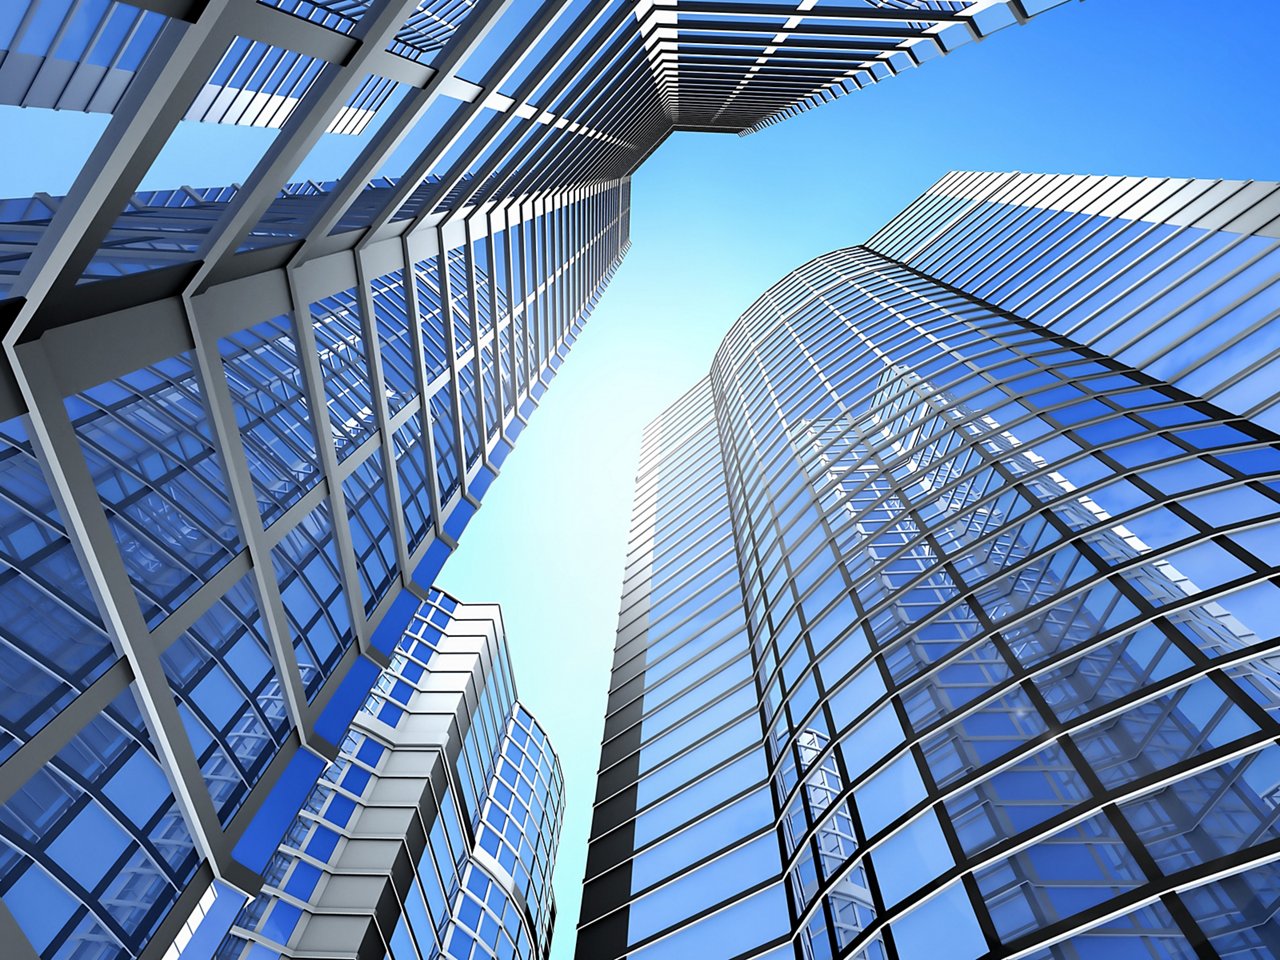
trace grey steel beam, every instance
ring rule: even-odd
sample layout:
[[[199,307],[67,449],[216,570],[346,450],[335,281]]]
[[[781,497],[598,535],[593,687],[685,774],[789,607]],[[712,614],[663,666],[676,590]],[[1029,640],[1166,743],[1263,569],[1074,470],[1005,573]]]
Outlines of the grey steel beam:
[[[25,301],[5,338],[6,348],[20,339],[37,311],[43,308],[55,286],[74,286],[188,107],[212,73],[235,34],[229,13],[235,8],[232,0],[210,0],[195,24],[167,22],[77,178],[36,245],[9,295]]]
[[[512,0],[483,0],[467,18],[433,66],[437,72],[423,88],[411,92],[343,175],[325,207],[319,214],[307,234],[304,249],[333,230],[372,177],[441,95],[445,83],[484,40],[497,22],[510,6]],[[397,209],[416,184],[409,191],[396,189],[386,207]],[[436,137],[424,152],[429,152],[437,146]],[[373,234],[378,224],[376,220],[367,233]],[[382,222],[395,213],[393,209],[385,214]],[[476,103],[481,104],[484,98],[477,96]]]
[[[530,100],[544,81],[545,77],[562,68],[564,59],[583,35],[596,25],[609,7],[609,2],[594,2],[580,13],[512,96],[514,111],[532,107]],[[441,179],[441,195],[447,195],[482,154],[500,135],[507,123],[504,117],[495,117]],[[522,46],[509,48],[492,72],[501,78],[494,86],[499,87],[536,45],[559,13],[552,17],[549,6],[531,26],[529,41]],[[481,186],[501,161],[495,156],[474,173],[473,184],[454,202],[454,211],[459,211]],[[598,48],[591,45],[579,55],[565,72],[565,79],[553,85],[547,96],[553,100],[556,94],[589,58],[589,52]],[[513,143],[538,120],[536,113],[509,132],[506,141]],[[613,21],[622,22],[628,13],[624,7],[614,14]],[[416,219],[410,230],[421,222],[428,211],[424,210]],[[479,113],[473,110],[467,120]],[[431,164],[438,162],[438,155]]]
[[[615,13],[597,33],[592,44],[580,52],[561,74],[561,79],[548,90],[549,108],[577,123],[593,127],[592,118],[575,108],[593,89],[600,76],[593,77],[585,73],[586,66],[596,57],[598,63],[612,63],[634,38],[625,8]],[[477,185],[468,193],[472,196],[497,169],[504,159],[508,159],[508,171],[518,170],[523,163],[546,138],[558,133],[554,125],[544,125],[545,129],[537,131],[517,152],[514,158],[510,159],[509,147],[498,151],[476,177]],[[483,197],[494,196],[499,189],[513,194],[520,189],[519,182],[509,180],[509,173],[506,181],[497,183],[483,193]],[[524,124],[509,136],[508,143],[515,145],[529,128],[529,124]],[[604,53],[599,53],[601,41],[611,36],[615,37]],[[562,94],[567,86],[569,93]],[[528,93],[530,98],[536,89]]]
[[[235,253],[261,219],[280,190],[363,81],[409,15],[416,9],[417,0],[373,0],[352,33],[360,45],[341,63],[327,63],[305,97],[295,108],[252,172],[222,212],[217,225],[207,236],[197,252],[198,265],[186,288],[187,293],[199,292],[220,260]]]
[[[23,391],[32,401],[29,413],[31,440],[105,624],[116,648],[131,668],[137,700],[158,757],[197,848],[224,882],[252,891],[257,878],[233,860],[166,675],[118,549],[105,512],[42,344],[37,341],[18,347]]]
[[[391,200],[370,227],[366,237],[373,238],[380,232],[472,122],[481,112],[484,102],[476,101],[472,107],[460,111],[452,117],[441,132],[407,170]],[[500,78],[491,85],[496,89],[507,79],[562,13],[566,5],[549,5],[544,6],[526,31],[523,43],[510,45],[489,73]],[[479,143],[474,143],[463,156],[477,158],[493,136],[502,129],[506,121],[500,116],[481,135]],[[443,179],[439,192],[441,197],[446,196],[467,171],[460,158],[450,175]],[[557,65],[566,42],[562,39],[541,63],[554,59]],[[418,228],[430,211],[429,203],[407,228],[410,232]],[[520,87],[532,95],[541,79],[536,73]],[[517,93],[512,110],[527,106],[527,97]],[[584,12],[575,22],[569,33],[588,17]],[[477,172],[475,179],[482,182],[485,175]],[[466,199],[455,202],[455,207],[461,207]]]
[[[534,182],[540,169],[565,169],[568,165],[564,158],[564,131],[551,126],[546,126],[527,139],[507,164],[506,171],[478,198],[480,203],[502,191],[512,195],[535,190]],[[583,78],[564,100],[587,98],[588,107],[578,117],[579,122],[597,126],[596,121],[603,118],[610,101],[608,91],[613,88],[607,85],[602,91],[588,85],[589,80]],[[632,39],[623,35],[602,58],[612,53],[616,56]],[[584,143],[577,142],[573,145],[580,150],[589,149]],[[525,166],[525,157],[536,156],[529,166]]]
[[[205,334],[195,303],[184,295],[183,302],[194,344],[194,354],[211,431],[210,438],[227,472],[227,493],[250,560],[272,658],[281,686],[288,715],[304,746],[310,744],[314,719],[310,711],[273,565],[270,546],[267,541],[218,345],[218,337]]]

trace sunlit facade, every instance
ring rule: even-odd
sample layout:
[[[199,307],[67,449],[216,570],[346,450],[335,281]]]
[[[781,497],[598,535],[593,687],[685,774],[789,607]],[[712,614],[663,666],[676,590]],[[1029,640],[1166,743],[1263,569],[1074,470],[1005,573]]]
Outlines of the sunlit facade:
[[[0,4],[0,104],[104,114],[79,143],[58,144],[80,169],[69,188],[0,200],[0,612],[0,941],[16,960],[159,960],[185,938],[191,951],[207,948],[208,914],[228,923],[226,890],[303,906],[272,866],[319,777],[351,769],[350,739],[372,685],[398,662],[398,644],[630,245],[630,174],[675,130],[751,132],[1026,20],[1062,0],[940,0],[928,3],[768,4],[472,3],[467,0],[14,0]],[[148,177],[187,147],[184,120],[246,126],[220,158],[237,170],[216,183],[153,183]],[[283,909],[241,922],[247,951],[296,949],[312,925],[283,929]],[[524,945],[544,944],[549,905],[524,889],[531,920]]]
[[[1280,890],[1280,666],[1274,627],[1280,608],[1280,438],[1271,430],[1275,378],[1252,377],[1274,363],[1275,292],[1280,271],[1275,184],[951,173],[866,244],[817,257],[767,290],[724,339],[707,378],[648,428],[642,455],[578,944],[581,959],[690,957],[909,960],[1274,957],[1280,940],[1274,909]]]
[[[438,592],[417,613],[345,737],[338,757],[311,790],[278,849],[265,866],[263,890],[236,913],[229,929],[210,918],[210,928],[196,927],[192,939],[222,937],[211,954],[217,960],[261,960],[297,957],[410,960],[422,957],[543,959],[549,949],[555,912],[551,881],[563,809],[563,782],[559,764],[543,730],[517,700],[497,607],[459,604]],[[209,953],[190,941],[172,951],[186,960]]]

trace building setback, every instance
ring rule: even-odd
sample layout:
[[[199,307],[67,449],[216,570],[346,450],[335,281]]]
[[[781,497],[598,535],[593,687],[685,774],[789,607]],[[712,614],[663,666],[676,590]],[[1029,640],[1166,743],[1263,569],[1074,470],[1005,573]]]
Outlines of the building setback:
[[[217,960],[275,957],[362,960],[371,957],[517,957],[540,960],[549,952],[555,912],[551,880],[563,809],[563,779],[557,759],[539,725],[517,700],[498,607],[460,604],[435,591],[415,617],[355,719],[336,760],[312,789],[280,846],[263,868],[264,889],[239,912],[213,954]],[[172,946],[173,956],[202,955],[188,943]],[[212,937],[227,927],[213,922],[209,931],[195,926],[195,936]]]
[[[1270,957],[1280,951],[1275,905],[1280,885],[1280,656],[1277,651],[1280,484],[1274,293],[1280,271],[1280,186],[1268,183],[953,172],[866,243],[809,261],[766,291],[728,332],[706,378],[648,427],[641,455],[577,949],[582,960],[690,957],[915,960]]]
[[[321,773],[342,763],[351,725],[460,536],[629,246],[631,173],[675,130],[749,133],[1056,7],[1061,0],[943,0],[924,9],[912,4],[649,3],[518,3],[441,0],[17,0],[0,4],[0,102],[110,115],[66,194],[0,199],[0,667],[0,938],[19,960],[162,958],[207,906],[211,882],[254,898],[278,881],[263,874]],[[269,128],[235,153],[244,174],[233,184],[143,184],[182,144],[184,118]],[[349,134],[340,168],[316,180],[310,162],[335,150],[325,131]]]

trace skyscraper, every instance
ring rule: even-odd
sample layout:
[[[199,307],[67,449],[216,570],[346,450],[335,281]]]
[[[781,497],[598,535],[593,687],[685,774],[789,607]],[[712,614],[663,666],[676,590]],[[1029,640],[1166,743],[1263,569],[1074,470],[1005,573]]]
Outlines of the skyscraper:
[[[1280,886],[1280,663],[1275,634],[1280,533],[1280,437],[1275,431],[1280,184],[957,172],[946,176],[868,242],[809,261],[766,291],[728,332],[706,377],[648,428],[641,456],[578,941],[580,958],[768,957],[969,960],[976,958],[1273,957],[1280,949],[1275,907]]]
[[[432,595],[431,584],[629,245],[630,174],[675,129],[748,133],[1047,10],[1062,0],[811,3],[513,3],[495,0],[21,0],[0,4],[0,103],[110,114],[67,193],[1,200],[0,313],[5,329],[0,379],[0,528],[3,532],[0,731],[0,933],[17,957],[153,958],[199,929],[213,879],[256,899],[240,930],[286,947],[284,916],[308,900],[290,881],[318,778],[370,765],[351,749],[371,685],[396,674],[402,639]],[[238,183],[141,186],[149,171],[182,147],[182,119],[265,127],[271,135],[246,143]],[[316,882],[313,902],[288,936],[360,926],[324,914],[329,883]],[[318,180],[313,162],[335,148],[326,131],[351,138],[335,173]],[[524,947],[545,936],[546,904],[522,889],[533,919]],[[345,850],[374,849],[352,834]],[[394,918],[375,911],[380,936]]]
[[[365,960],[370,957],[517,957],[539,960],[549,951],[555,907],[550,884],[563,806],[563,784],[558,762],[540,726],[517,700],[498,608],[460,604],[437,592],[416,613],[389,666],[380,675],[342,744],[340,755],[311,790],[279,849],[264,862],[264,889],[237,914],[194,926],[194,937],[222,938],[211,955],[219,960],[306,956]],[[173,956],[208,956],[188,942],[171,947]]]

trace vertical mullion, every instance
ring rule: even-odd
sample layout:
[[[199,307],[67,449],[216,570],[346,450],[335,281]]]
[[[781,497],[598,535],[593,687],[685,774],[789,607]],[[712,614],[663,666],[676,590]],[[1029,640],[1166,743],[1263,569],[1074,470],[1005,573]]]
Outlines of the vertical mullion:
[[[227,492],[248,552],[275,668],[282,687],[290,718],[304,746],[311,745],[315,717],[309,706],[272,562],[271,547],[266,538],[230,391],[215,335],[206,332],[195,303],[185,296],[182,302],[192,332],[198,371],[211,426],[210,439],[227,473]]]
[[[381,437],[381,451],[389,513],[400,573],[400,581],[405,584],[409,578],[409,558],[408,535],[399,480],[387,399],[381,351],[370,278],[367,273],[364,248],[357,247],[354,253],[358,291],[357,302],[361,317],[361,328],[365,338],[371,390],[378,433]]]
[[[330,414],[314,334],[310,300],[300,296],[296,267],[286,267],[286,275],[298,339],[303,381],[309,406],[315,413],[312,418],[322,471],[327,482],[327,500],[330,510],[342,582],[357,646],[361,653],[382,667],[389,662],[384,654],[372,647],[364,610],[363,597],[350,529],[342,479],[350,470],[342,470],[337,457]]]

